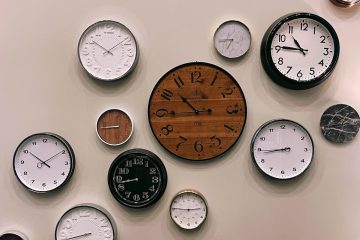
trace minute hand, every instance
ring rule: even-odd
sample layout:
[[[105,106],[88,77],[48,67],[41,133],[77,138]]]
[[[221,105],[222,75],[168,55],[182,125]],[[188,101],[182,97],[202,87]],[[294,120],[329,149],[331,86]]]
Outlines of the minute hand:
[[[303,48],[301,47],[299,43],[293,36],[294,35],[291,35],[295,43],[303,54],[305,57],[305,52]]]

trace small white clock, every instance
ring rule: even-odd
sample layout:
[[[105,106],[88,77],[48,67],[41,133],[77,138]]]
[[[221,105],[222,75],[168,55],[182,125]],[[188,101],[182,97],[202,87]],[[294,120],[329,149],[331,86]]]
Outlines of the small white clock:
[[[189,230],[198,228],[199,226],[203,224],[207,216],[208,211],[207,204],[203,195],[198,192],[194,190],[185,190],[176,194],[171,203],[170,210],[170,214],[171,218],[180,228]]]
[[[82,204],[74,207],[67,211],[61,218],[58,222],[56,227],[55,234],[55,240],[85,239],[88,240],[116,240],[116,227],[109,213],[104,209],[96,205],[92,204]]]
[[[253,161],[260,171],[269,176],[278,179],[289,179],[297,177],[307,169],[312,161],[314,154],[314,146],[312,138],[306,129],[302,126],[294,121],[283,119],[279,119],[277,120],[272,120],[262,125],[255,133],[252,139],[250,148]]]
[[[249,50],[251,43],[251,35],[249,30],[247,26],[239,21],[231,20],[223,23],[218,27],[214,35],[214,44],[215,48],[219,54],[226,58],[233,59],[238,58],[245,54]]]
[[[105,81],[111,81],[121,79],[128,75],[135,67],[138,61],[139,51],[135,38],[129,29],[122,24],[121,23],[109,20],[103,20],[95,23],[87,28],[81,36],[78,45],[78,55],[82,66],[91,76],[97,79]]]
[[[51,133],[38,133],[28,137],[21,142],[14,153],[13,162],[13,166],[15,174],[19,181],[28,189],[34,192],[43,193],[54,190],[62,186],[69,181],[73,173],[75,166],[75,158],[74,153],[69,143],[64,139],[58,135]]]

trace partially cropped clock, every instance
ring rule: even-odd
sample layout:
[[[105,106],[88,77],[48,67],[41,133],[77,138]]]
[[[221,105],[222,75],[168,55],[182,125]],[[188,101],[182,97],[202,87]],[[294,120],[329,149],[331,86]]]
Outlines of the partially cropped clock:
[[[340,46],[338,37],[334,29],[331,24],[321,17],[311,13],[304,13],[300,12],[286,15],[277,20],[269,27],[262,40],[261,47],[261,59],[263,67],[270,78],[276,83],[284,87],[297,90],[306,89],[316,86],[326,80],[330,75],[334,69],[339,58]]]
[[[175,67],[162,76],[154,88],[150,97],[148,109],[148,116],[151,128],[154,135],[161,145],[170,152],[179,157],[190,160],[205,160],[214,158],[228,151],[237,142],[244,128],[246,119],[246,104],[245,97],[236,79],[223,69],[215,65],[202,62],[191,62]]]
[[[110,81],[120,79],[128,75],[136,66],[139,54],[139,51],[137,43],[131,31],[121,23],[109,20],[103,20],[95,23],[87,28],[81,36],[78,45],[78,54],[81,64],[88,74],[97,79],[105,81]]]

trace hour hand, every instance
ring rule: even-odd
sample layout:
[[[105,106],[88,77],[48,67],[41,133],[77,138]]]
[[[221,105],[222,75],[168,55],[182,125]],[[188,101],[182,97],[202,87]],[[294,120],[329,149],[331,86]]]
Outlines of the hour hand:
[[[179,95],[183,102],[185,102],[192,110],[193,108],[193,110],[197,115],[199,112],[200,111],[196,109],[184,96],[180,95]]]

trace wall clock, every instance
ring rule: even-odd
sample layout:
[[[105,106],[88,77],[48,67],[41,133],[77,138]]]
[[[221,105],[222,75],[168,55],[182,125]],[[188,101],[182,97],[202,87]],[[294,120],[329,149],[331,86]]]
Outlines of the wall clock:
[[[360,0],[331,0],[332,4],[333,3],[337,6],[345,8],[349,8],[355,6],[355,5],[360,3]]]
[[[150,151],[142,149],[131,149],[122,153],[114,160],[109,169],[108,174],[108,185],[112,194],[117,201],[126,206],[134,208],[141,208],[150,206],[159,200],[165,191],[167,183],[167,174],[166,169],[160,158]]]
[[[263,67],[270,78],[276,83],[284,87],[297,90],[311,88],[321,83],[326,80],[334,69],[338,60],[340,49],[339,40],[333,27],[324,19],[314,14],[308,13],[293,13],[282,17],[273,23],[266,32],[262,40],[261,47],[261,60]]]
[[[273,178],[280,179],[289,179],[294,178],[300,175],[309,167],[314,155],[314,146],[312,138],[306,129],[302,126],[294,121],[283,119],[279,119],[277,120],[272,120],[265,123],[256,131],[252,139],[250,148],[252,159],[261,172]]]
[[[170,210],[170,214],[171,218],[179,228],[190,230],[191,229],[195,229],[202,225],[206,219],[208,211],[207,204],[205,200],[204,196],[197,191],[193,190],[185,190],[176,194],[176,195],[171,202]]]
[[[129,29],[122,24],[121,23],[109,20],[103,20],[95,23],[87,28],[81,36],[78,45],[78,55],[82,66],[88,74],[97,79],[105,81],[111,81],[123,78],[129,74],[135,67],[138,61],[139,51],[135,38]]]
[[[153,133],[156,138],[163,147],[175,155],[182,158],[192,160],[207,160],[218,156],[229,150],[236,142],[240,136],[245,125],[246,117],[246,103],[244,95],[238,83],[230,74],[220,67],[208,63],[198,62],[191,62],[176,67],[167,72],[157,83],[152,92],[149,100],[148,113],[149,122]]]
[[[110,109],[101,114],[102,115],[98,118],[96,130],[97,130],[97,135],[102,142],[110,146],[118,146],[123,144],[129,140],[133,132],[133,124],[131,119],[129,115],[125,111],[117,109]]]
[[[26,188],[34,192],[43,193],[57,189],[67,183],[70,179],[73,173],[75,166],[75,155],[69,143],[63,138],[58,135],[51,133],[37,133],[39,134],[34,134],[24,139],[19,145],[14,153],[13,162],[14,171],[17,178]]]
[[[0,235],[0,240],[28,240],[28,239],[24,234],[17,231],[8,231]]]
[[[227,58],[233,59],[238,58],[242,56],[249,50],[251,42],[251,35],[249,30],[247,26],[241,22],[235,20],[231,20],[223,23],[218,27],[214,35],[214,44],[215,48],[220,55]]]
[[[349,142],[354,139],[358,132],[360,127],[360,120],[359,115],[355,109],[348,105],[344,104],[337,104],[328,108],[323,114],[320,120],[320,127],[323,134],[326,139],[332,142],[337,143],[345,143]]]
[[[104,209],[96,205],[92,204],[82,204],[74,207],[67,211],[60,219],[57,224],[55,232],[55,240],[85,239],[90,240],[116,240],[116,226],[109,213]]]

